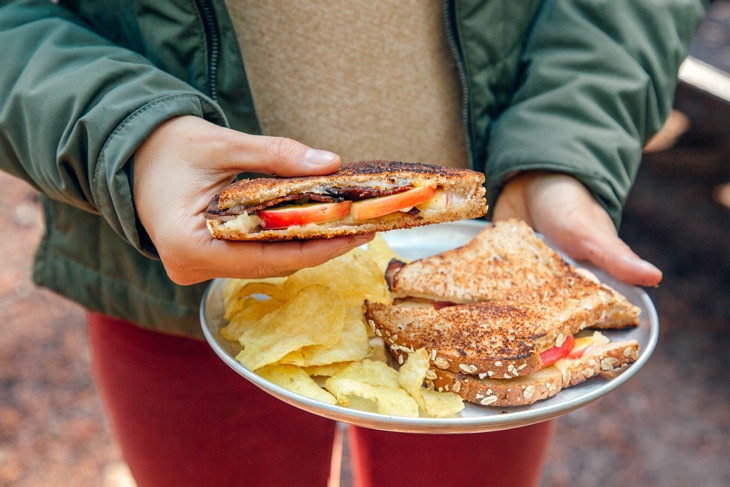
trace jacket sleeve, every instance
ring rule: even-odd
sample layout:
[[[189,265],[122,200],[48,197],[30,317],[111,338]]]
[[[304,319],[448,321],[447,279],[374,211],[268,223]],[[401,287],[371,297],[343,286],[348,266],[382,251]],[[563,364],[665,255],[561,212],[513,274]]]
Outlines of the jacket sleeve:
[[[52,199],[101,215],[118,234],[144,252],[134,214],[128,164],[136,149],[153,129],[170,117],[187,114],[201,116],[217,123],[225,123],[223,115],[213,102],[184,82],[154,67],[143,57],[113,44],[90,30],[67,10],[49,1],[0,1],[0,153],[0,168],[26,181]]]
[[[678,69],[685,56],[696,28],[704,13],[704,2],[697,0],[551,0],[544,3],[538,14],[525,47],[521,82],[510,105],[493,124],[488,144],[487,177],[492,204],[507,179],[514,173],[532,169],[542,169],[572,174],[585,184],[609,213],[618,227],[622,207],[638,170],[643,144],[660,129],[672,106]]]

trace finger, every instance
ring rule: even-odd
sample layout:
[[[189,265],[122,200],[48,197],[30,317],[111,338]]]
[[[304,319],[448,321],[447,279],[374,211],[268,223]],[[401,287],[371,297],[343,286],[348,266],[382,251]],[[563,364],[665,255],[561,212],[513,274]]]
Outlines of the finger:
[[[661,270],[649,262],[640,257],[624,242],[617,236],[608,235],[601,239],[585,239],[581,250],[582,258],[589,261],[598,267],[603,269],[616,279],[633,285],[653,287],[658,286],[663,276]]]
[[[253,242],[229,242],[211,239],[197,262],[176,262],[170,259],[175,264],[172,268],[166,265],[169,277],[178,284],[185,285],[193,284],[215,278],[258,278],[284,276],[303,268],[312,267],[324,263],[372,240],[374,234],[304,241],[272,242],[263,243]]]
[[[551,228],[546,237],[570,257],[579,261],[588,261],[620,281],[634,285],[647,286],[657,286],[662,278],[662,273],[656,266],[642,259],[619,237],[606,213],[595,214],[591,217],[587,217],[591,214],[581,216],[586,218],[576,217],[578,224],[570,226],[560,226]]]
[[[506,185],[495,206],[493,220],[515,217],[524,219],[527,223],[536,228],[554,245],[571,258],[590,262],[621,281],[640,286],[657,286],[663,277],[660,270],[634,253],[618,236],[612,221],[606,212],[595,200],[583,185],[573,178],[565,175],[548,173],[530,172],[517,175]]]
[[[329,239],[320,239],[301,242],[295,242],[287,245],[295,246],[295,251],[291,252],[286,249],[282,251],[277,246],[267,245],[263,246],[262,259],[254,269],[246,270],[247,274],[252,274],[257,277],[272,275],[288,275],[300,269],[317,266],[346,253],[374,239],[374,233],[361,236],[354,236]]]

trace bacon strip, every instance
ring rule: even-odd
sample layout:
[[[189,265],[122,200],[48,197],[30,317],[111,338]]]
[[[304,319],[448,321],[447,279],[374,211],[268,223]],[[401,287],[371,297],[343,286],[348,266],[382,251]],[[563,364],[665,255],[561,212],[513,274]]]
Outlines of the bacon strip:
[[[402,192],[412,188],[409,186],[398,186],[384,189],[369,187],[365,187],[351,186],[353,187],[333,188],[326,189],[324,193],[310,193],[292,194],[266,201],[254,206],[246,207],[236,207],[222,211],[218,206],[219,199],[218,195],[213,199],[206,210],[209,218],[224,219],[245,213],[250,214],[254,213],[262,209],[293,201],[301,201],[302,204],[309,202],[337,202],[346,200],[355,201],[386,196]]]

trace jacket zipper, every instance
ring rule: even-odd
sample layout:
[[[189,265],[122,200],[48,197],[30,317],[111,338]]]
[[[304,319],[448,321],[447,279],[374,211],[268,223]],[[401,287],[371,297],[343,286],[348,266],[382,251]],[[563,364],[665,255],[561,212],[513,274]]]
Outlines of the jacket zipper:
[[[473,148],[474,140],[469,121],[470,119],[470,97],[465,70],[464,62],[456,33],[456,27],[451,18],[450,9],[452,2],[448,0],[443,2],[443,15],[448,44],[456,62],[458,74],[462,89],[462,118],[467,146],[467,151],[469,167],[474,169],[474,153]]]
[[[220,35],[211,4],[209,0],[195,0],[202,19],[207,42],[208,71],[207,84],[207,94],[214,100],[216,100],[217,94],[217,73],[220,54]]]

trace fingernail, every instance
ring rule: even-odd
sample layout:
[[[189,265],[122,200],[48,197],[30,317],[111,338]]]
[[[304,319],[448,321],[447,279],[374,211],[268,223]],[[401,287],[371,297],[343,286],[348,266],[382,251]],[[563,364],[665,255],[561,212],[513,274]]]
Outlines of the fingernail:
[[[337,155],[331,152],[322,150],[314,149],[309,149],[305,155],[304,160],[305,164],[320,165],[327,165],[332,163],[337,157]]]
[[[645,261],[642,260],[641,263],[642,267],[647,271],[655,272],[659,272],[660,274],[661,270],[658,267],[653,264],[649,262]]]
[[[635,269],[643,274],[643,279],[639,283],[640,285],[647,286],[652,286],[656,287],[661,280],[663,274],[661,270],[653,264],[636,256],[631,258],[627,258],[627,260]]]
[[[661,272],[657,267],[648,261],[644,260],[637,256],[629,256],[626,260],[638,268],[640,268],[645,272]]]

